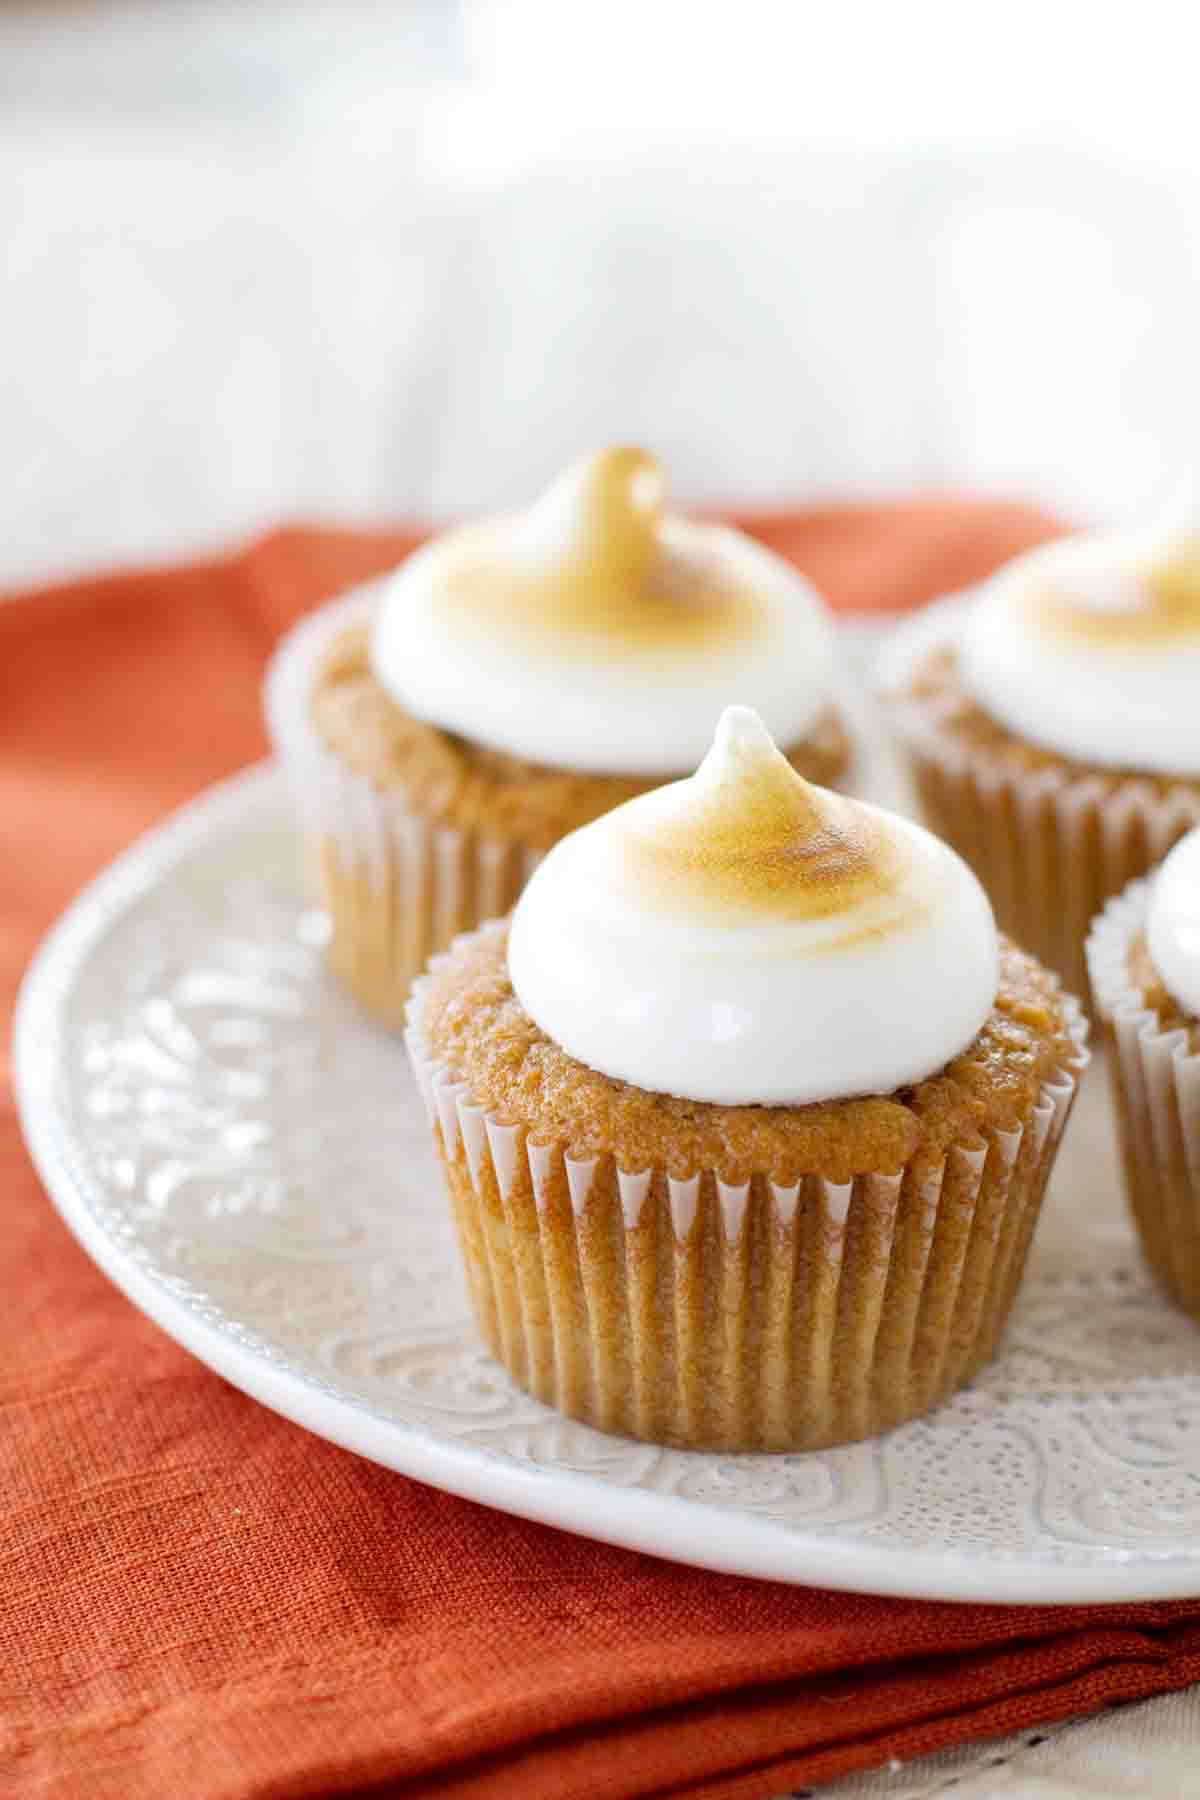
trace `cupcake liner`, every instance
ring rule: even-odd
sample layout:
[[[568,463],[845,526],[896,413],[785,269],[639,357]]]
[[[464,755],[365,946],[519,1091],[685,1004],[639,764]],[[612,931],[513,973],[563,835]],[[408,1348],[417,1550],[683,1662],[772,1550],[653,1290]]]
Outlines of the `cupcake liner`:
[[[575,1419],[643,1439],[700,1449],[810,1450],[875,1434],[927,1410],[965,1382],[992,1354],[1015,1294],[1048,1177],[1087,1056],[1083,1011],[1070,1002],[1077,1058],[1046,1084],[1023,1126],[957,1145],[932,1169],[917,1158],[899,1172],[864,1174],[842,1184],[814,1174],[784,1185],[762,1174],[731,1184],[714,1168],[679,1177],[662,1166],[627,1171],[612,1156],[576,1157],[565,1141],[549,1141],[480,1104],[455,1072],[431,1057],[422,1034],[426,983],[421,981],[410,998],[407,1045],[446,1177],[477,1322],[488,1345],[520,1386]]]
[[[1189,1033],[1182,1029],[1164,1029],[1159,1017],[1129,980],[1128,960],[1131,946],[1144,925],[1152,882],[1141,879],[1112,901],[1094,924],[1087,947],[1092,986],[1104,1036],[1114,1094],[1126,1193],[1147,1261],[1161,1285],[1177,1303],[1200,1319],[1200,1052],[1189,1052]]]
[[[330,645],[344,630],[369,616],[377,584],[368,584],[303,621],[281,643],[269,668],[265,690],[266,721],[277,757],[285,773],[302,830],[308,883],[328,911],[331,927],[329,958],[333,970],[362,1004],[389,1025],[400,1027],[410,984],[433,954],[461,932],[510,909],[543,853],[516,841],[497,839],[432,820],[409,809],[400,790],[381,790],[328,750],[312,720],[310,701],[315,674]]]
[[[970,863],[990,895],[1001,929],[1060,974],[1070,990],[1087,995],[1087,969],[1084,946],[1091,923],[1107,899],[1156,865],[1179,839],[1200,822],[1200,789],[1181,783],[1163,791],[1145,779],[1129,778],[1114,788],[1111,781],[1057,770],[1002,767],[993,753],[953,738],[929,703],[898,700],[895,713],[927,823]]]

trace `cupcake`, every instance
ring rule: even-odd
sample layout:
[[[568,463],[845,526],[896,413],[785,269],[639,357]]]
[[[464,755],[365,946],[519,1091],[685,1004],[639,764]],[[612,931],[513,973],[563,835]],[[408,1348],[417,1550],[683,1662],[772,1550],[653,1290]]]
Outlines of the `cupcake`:
[[[806,783],[778,751],[753,711],[729,708],[698,773],[629,802],[559,842],[536,871],[511,917],[459,938],[412,990],[407,1042],[437,1144],[481,1333],[518,1385],[577,1419],[656,1442],[720,1449],[811,1449],[874,1434],[924,1411],[966,1381],[992,1353],[1013,1297],[1085,1053],[1082,1011],[1029,956],[999,941],[986,895],[963,861],[919,825]]]
[[[661,468],[641,450],[613,449],[580,461],[528,512],[484,521],[443,535],[412,556],[392,576],[312,616],[281,645],[268,676],[267,712],[274,745],[294,788],[309,852],[330,915],[332,967],[371,1013],[398,1025],[411,978],[456,933],[510,908],[536,863],[560,837],[662,780],[694,769],[730,686],[752,698],[798,770],[816,781],[837,783],[851,764],[850,741],[837,710],[831,627],[817,592],[792,566],[733,529],[665,515]]]
[[[926,819],[972,864],[990,894],[1001,926],[1083,993],[1086,985],[1084,944],[1091,921],[1107,898],[1155,865],[1200,816],[1200,529],[1194,520],[1143,533],[1069,536],[1017,558],[988,582],[955,635],[917,661],[894,694],[897,726],[909,754]]]
[[[1154,877],[1132,883],[1096,920],[1086,948],[1100,1027],[1108,1046],[1127,1196],[1148,1262],[1161,1285],[1178,1304],[1200,1319],[1200,833],[1197,829],[1178,844]]]

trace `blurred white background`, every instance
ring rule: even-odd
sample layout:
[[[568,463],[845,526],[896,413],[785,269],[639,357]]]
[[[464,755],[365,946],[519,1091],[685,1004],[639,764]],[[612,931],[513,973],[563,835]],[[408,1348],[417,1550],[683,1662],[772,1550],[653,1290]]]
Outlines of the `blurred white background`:
[[[1194,460],[1200,303],[1200,129],[1191,8],[1166,0],[1117,9],[1077,1],[843,0],[832,6],[656,0],[104,0],[38,5],[0,3],[0,584],[132,557],[180,555],[294,515],[349,520],[440,517],[522,498],[571,452],[604,439],[642,438],[664,452],[684,498],[763,503],[956,485],[1032,496],[1080,516],[1133,516]]]

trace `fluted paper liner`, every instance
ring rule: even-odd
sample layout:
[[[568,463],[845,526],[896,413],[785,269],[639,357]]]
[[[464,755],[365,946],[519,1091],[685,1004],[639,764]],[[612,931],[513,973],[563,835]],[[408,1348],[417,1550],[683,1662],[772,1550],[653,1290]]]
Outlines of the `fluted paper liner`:
[[[974,869],[990,895],[1001,930],[1060,974],[1070,991],[1087,994],[1087,971],[1084,947],[1091,923],[1107,899],[1153,868],[1179,839],[1200,822],[1200,784],[1173,783],[1162,789],[1146,779],[1129,777],[1114,788],[1111,779],[1077,775],[1060,768],[1024,769],[1007,765],[987,746],[963,742],[942,725],[936,703],[893,692],[890,697],[897,727],[907,751],[925,819]]]
[[[1126,1194],[1148,1264],[1168,1295],[1200,1319],[1200,1053],[1189,1051],[1189,1033],[1181,1028],[1164,1029],[1159,1016],[1129,979],[1129,950],[1144,926],[1152,882],[1142,879],[1111,901],[1095,923],[1087,947],[1093,991],[1108,1056],[1118,1127]]]
[[[406,1041],[445,1173],[477,1321],[484,1340],[520,1386],[573,1418],[652,1441],[709,1449],[803,1450],[870,1436],[922,1413],[963,1385],[992,1354],[1018,1285],[1048,1176],[1087,1055],[1083,1014],[1071,1001],[1078,1058],[1045,1086],[1022,1126],[952,1147],[940,1166],[861,1175],[841,1185],[813,1174],[786,1186],[762,1174],[732,1185],[710,1168],[680,1179],[661,1167],[626,1171],[610,1156],[575,1158],[568,1143],[544,1140],[479,1104],[455,1072],[431,1059],[422,1034],[425,982],[415,984]]]
[[[436,950],[445,948],[457,934],[510,910],[543,853],[529,846],[452,827],[412,811],[400,790],[381,790],[327,749],[312,719],[311,700],[314,677],[327,650],[342,632],[370,615],[372,587],[370,583],[301,622],[280,644],[268,672],[265,693],[267,721],[275,752],[285,771],[302,831],[310,884],[327,908],[331,926],[329,963],[345,985],[368,1010],[394,1028],[401,1027],[410,984]]]

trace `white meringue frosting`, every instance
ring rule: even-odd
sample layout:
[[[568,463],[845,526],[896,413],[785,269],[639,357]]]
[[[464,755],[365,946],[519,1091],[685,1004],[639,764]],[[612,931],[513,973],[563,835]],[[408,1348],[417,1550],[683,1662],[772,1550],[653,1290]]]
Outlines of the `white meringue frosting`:
[[[794,772],[753,710],[738,705],[723,712],[709,753],[693,776],[640,796],[559,842],[536,870],[515,909],[509,938],[509,973],[519,1003],[550,1038],[591,1068],[642,1088],[704,1102],[784,1105],[891,1092],[934,1074],[972,1041],[989,1015],[998,987],[998,940],[990,906],[976,877],[948,846],[911,821],[810,785]]]
[[[1059,540],[1019,557],[990,580],[968,618],[959,647],[963,683],[986,712],[1026,741],[1085,764],[1161,775],[1200,776],[1200,506],[1188,504],[1154,528],[1139,532],[1082,534]]]
[[[661,466],[640,449],[615,448],[581,459],[526,513],[496,517],[449,532],[411,556],[384,588],[373,628],[371,664],[383,688],[407,711],[448,731],[532,762],[584,772],[665,775],[691,770],[706,749],[713,720],[731,690],[750,697],[786,748],[803,739],[831,698],[834,664],[832,635],[822,603],[811,585],[782,559],[733,529],[667,515]]]
[[[1183,838],[1168,855],[1154,879],[1146,920],[1146,941],[1150,959],[1165,988],[1183,1010],[1200,1018],[1200,827]]]

